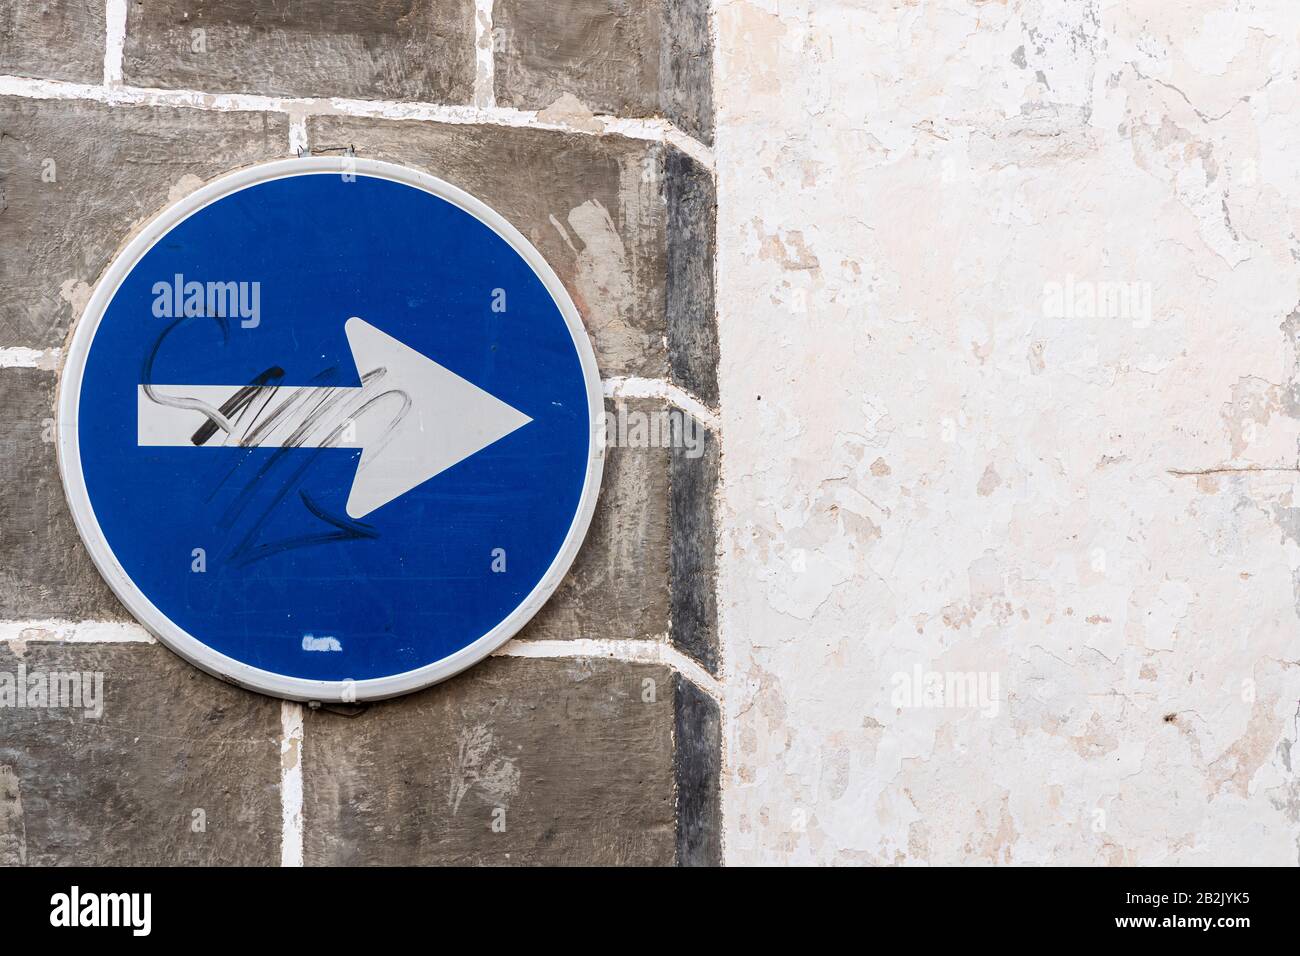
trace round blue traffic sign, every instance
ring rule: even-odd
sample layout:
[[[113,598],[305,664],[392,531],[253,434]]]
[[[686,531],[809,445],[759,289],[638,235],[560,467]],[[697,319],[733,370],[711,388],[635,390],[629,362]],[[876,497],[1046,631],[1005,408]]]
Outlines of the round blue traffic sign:
[[[162,213],[127,245],[100,281],[74,334],[60,388],[59,462],[74,518],[94,561],[125,606],[162,641],[196,665],[238,684],[297,700],[366,700],[401,694],[446,678],[488,655],[518,631],[556,589],[581,544],[599,491],[603,450],[599,435],[602,395],[595,359],[577,312],[556,275],[522,235],[483,203],[447,183],[404,167],[347,157],[288,160],[245,169],[214,181]]]

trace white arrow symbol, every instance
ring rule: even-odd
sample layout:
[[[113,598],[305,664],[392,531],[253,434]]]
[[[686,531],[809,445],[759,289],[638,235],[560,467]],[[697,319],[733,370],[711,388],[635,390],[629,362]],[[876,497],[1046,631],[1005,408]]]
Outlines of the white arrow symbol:
[[[360,518],[529,423],[533,419],[361,319],[352,316],[344,326],[362,386],[187,385],[141,385],[138,389],[138,446],[267,447],[334,447],[363,449],[345,509],[350,517]]]

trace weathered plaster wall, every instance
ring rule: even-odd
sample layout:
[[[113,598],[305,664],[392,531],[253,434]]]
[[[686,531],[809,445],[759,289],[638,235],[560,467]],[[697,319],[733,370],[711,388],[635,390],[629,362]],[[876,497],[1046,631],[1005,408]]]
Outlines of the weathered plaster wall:
[[[719,657],[714,582],[718,466],[717,343],[713,290],[714,198],[708,8],[703,0],[518,4],[509,0],[273,4],[106,0],[0,1],[0,675],[75,670],[103,674],[103,714],[0,706],[0,864],[715,863],[721,858]],[[603,491],[586,543],[563,587],[513,643],[463,675],[418,694],[369,706],[309,708],[230,687],[182,662],[128,617],[93,567],[71,523],[55,464],[53,406],[66,343],[98,277],[135,227],[214,176],[258,161],[343,149],[428,170],[490,203],[539,248],[570,291],[592,339],[612,413],[690,415],[700,426],[695,445],[625,441],[608,449]],[[539,43],[538,22],[566,42]]]
[[[1300,7],[1287,1],[1149,0],[1142,2],[721,0],[717,7],[720,371],[724,434],[720,611],[727,674],[725,808],[729,863],[1297,863],[1300,787],[1293,769],[1300,708],[1297,338],[1300,292]],[[915,673],[970,680],[973,698],[911,696]]]

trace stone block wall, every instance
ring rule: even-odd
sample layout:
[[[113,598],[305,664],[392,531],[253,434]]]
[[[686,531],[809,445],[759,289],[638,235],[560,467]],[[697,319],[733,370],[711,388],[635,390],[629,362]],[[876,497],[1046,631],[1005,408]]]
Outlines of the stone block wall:
[[[721,861],[719,668],[714,503],[721,454],[713,283],[714,197],[709,16],[706,0],[539,2],[476,0],[268,4],[0,0],[0,409],[0,672],[75,671],[103,674],[103,715],[35,708],[0,708],[0,864],[634,863],[713,864]],[[683,410],[703,426],[697,447],[610,447],[601,499],[585,546],[560,591],[514,642],[463,675],[415,695],[367,706],[310,708],[230,687],[181,661],[127,616],[89,561],[65,505],[54,449],[54,402],[66,343],[98,277],[136,227],[210,178],[259,161],[345,149],[429,171],[493,205],[539,248],[569,289],[593,341],[611,412]]]

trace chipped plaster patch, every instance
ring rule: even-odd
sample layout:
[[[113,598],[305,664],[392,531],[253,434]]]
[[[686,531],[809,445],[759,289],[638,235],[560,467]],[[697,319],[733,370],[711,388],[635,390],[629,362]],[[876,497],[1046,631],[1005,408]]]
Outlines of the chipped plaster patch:
[[[590,110],[574,95],[566,92],[559,97],[549,106],[538,112],[538,119],[544,123],[553,124],[591,132],[598,132],[601,127]]]
[[[609,212],[598,200],[592,199],[570,210],[563,224],[554,215],[549,220],[576,260],[576,303],[601,354],[614,366],[633,365],[649,345],[649,336],[635,327],[633,311],[636,307],[636,298],[627,251]]]
[[[71,305],[74,317],[79,316],[88,302],[92,292],[90,285],[84,281],[75,279],[67,279],[61,283],[59,291],[60,298]]]
[[[192,174],[187,174],[170,187],[168,193],[168,203],[176,203],[205,184],[204,179]]]

